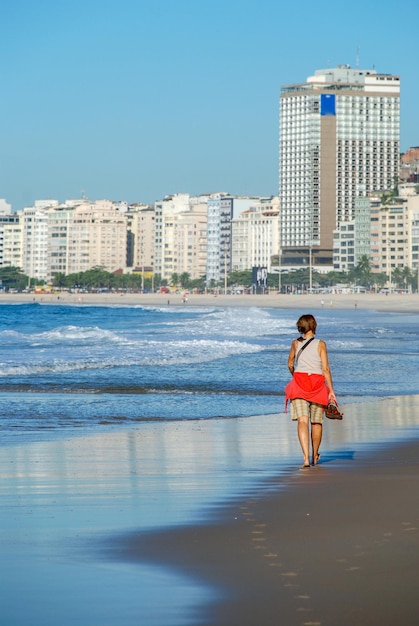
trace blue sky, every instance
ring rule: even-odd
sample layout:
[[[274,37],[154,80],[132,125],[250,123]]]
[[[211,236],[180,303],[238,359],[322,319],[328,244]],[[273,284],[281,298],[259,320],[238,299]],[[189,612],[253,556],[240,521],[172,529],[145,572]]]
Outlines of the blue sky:
[[[347,63],[355,67],[358,49],[359,68],[401,75],[402,95],[401,150],[419,144],[419,101],[417,16],[417,0],[407,0],[399,5],[385,1],[378,4],[357,0],[347,3],[336,1],[286,3],[275,0],[37,0],[0,0],[0,69],[1,83],[0,112],[0,194],[18,210],[42,198],[79,198],[82,192],[89,198],[152,202],[172,193],[226,191],[235,194],[272,195],[278,192],[278,100],[281,85],[305,81],[316,69]]]

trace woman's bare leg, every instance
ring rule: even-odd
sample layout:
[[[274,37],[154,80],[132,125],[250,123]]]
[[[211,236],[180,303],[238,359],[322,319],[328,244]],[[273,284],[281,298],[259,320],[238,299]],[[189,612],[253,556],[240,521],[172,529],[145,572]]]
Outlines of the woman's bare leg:
[[[308,416],[298,417],[298,436],[300,444],[303,454],[303,466],[310,466],[309,455],[309,431]]]
[[[311,431],[312,453],[312,461],[313,465],[316,465],[319,459],[319,448],[321,443],[322,437],[322,423],[313,423],[311,426]]]

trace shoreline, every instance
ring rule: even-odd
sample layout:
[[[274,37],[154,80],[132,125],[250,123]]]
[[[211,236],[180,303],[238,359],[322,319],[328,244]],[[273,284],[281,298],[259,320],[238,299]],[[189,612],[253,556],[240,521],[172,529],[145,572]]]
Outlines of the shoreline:
[[[57,613],[65,626],[77,623],[158,626],[271,626],[277,622],[293,626],[391,626],[395,623],[411,623],[416,613],[416,574],[419,557],[419,506],[415,497],[419,481],[419,395],[347,405],[343,422],[326,422],[320,465],[301,472],[296,426],[283,415],[146,425],[35,442],[25,441],[2,449],[1,463],[3,504],[0,517],[5,576],[3,617],[7,623],[32,624],[36,604],[38,621],[48,626],[55,624]],[[51,596],[56,608],[48,622]],[[27,603],[17,602],[24,588]]]
[[[227,295],[191,294],[187,295],[187,302],[183,302],[182,294],[65,294],[58,295],[44,294],[19,294],[0,293],[0,305],[29,303],[87,306],[154,306],[166,308],[171,306],[184,307],[194,306],[227,307],[255,307],[262,308],[309,309],[313,310],[326,309],[344,309],[375,310],[383,312],[419,313],[419,294],[345,294],[280,294],[274,293],[266,295]]]
[[[207,626],[255,626],[270,626],[278,622],[292,626],[392,626],[397,623],[413,624],[417,616],[416,574],[419,561],[419,505],[413,496],[419,485],[419,440],[383,446],[379,451],[358,453],[356,463],[334,459],[331,468],[327,459],[315,468],[288,476],[286,488],[274,480],[251,490],[246,497],[216,508],[209,523],[129,536],[119,540],[119,557],[162,564],[205,580],[218,591],[218,598],[201,609],[195,622]]]

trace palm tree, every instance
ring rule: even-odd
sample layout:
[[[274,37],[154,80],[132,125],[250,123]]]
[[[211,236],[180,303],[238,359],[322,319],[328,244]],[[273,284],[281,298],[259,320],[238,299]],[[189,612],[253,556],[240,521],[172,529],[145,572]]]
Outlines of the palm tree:
[[[396,267],[392,273],[392,282],[396,284],[396,286],[400,288],[401,285],[403,281],[403,274],[402,270],[398,267]]]
[[[53,281],[53,286],[55,287],[62,288],[67,286],[67,278],[65,274],[61,272],[57,272],[54,276]]]
[[[355,282],[359,281],[361,285],[366,287],[370,286],[371,280],[371,261],[367,254],[363,254],[360,258],[357,265],[352,272]]]
[[[409,285],[411,287],[413,280],[413,274],[411,269],[407,266],[405,266],[402,271],[402,277],[404,285],[406,289],[407,289]]]
[[[13,266],[4,266],[0,268],[0,285],[7,289],[10,288],[17,288],[23,289],[28,283],[28,278],[19,267]]]
[[[190,281],[190,274],[187,272],[183,272],[180,276],[179,278],[180,284],[183,289],[187,289],[189,287]]]

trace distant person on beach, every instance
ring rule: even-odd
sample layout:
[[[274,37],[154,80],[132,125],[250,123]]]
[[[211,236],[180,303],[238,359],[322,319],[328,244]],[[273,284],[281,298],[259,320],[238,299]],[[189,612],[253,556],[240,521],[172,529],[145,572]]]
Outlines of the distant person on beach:
[[[288,358],[288,366],[292,379],[285,389],[285,399],[286,405],[290,400],[291,412],[291,419],[298,422],[298,436],[303,454],[303,468],[310,468],[310,437],[312,450],[312,464],[316,465],[319,461],[320,457],[319,449],[322,438],[322,427],[325,407],[331,402],[336,402],[328,359],[326,342],[315,338],[317,323],[312,314],[301,315],[297,322],[297,329],[301,336],[292,342]],[[309,420],[311,424],[311,434],[309,426]]]

